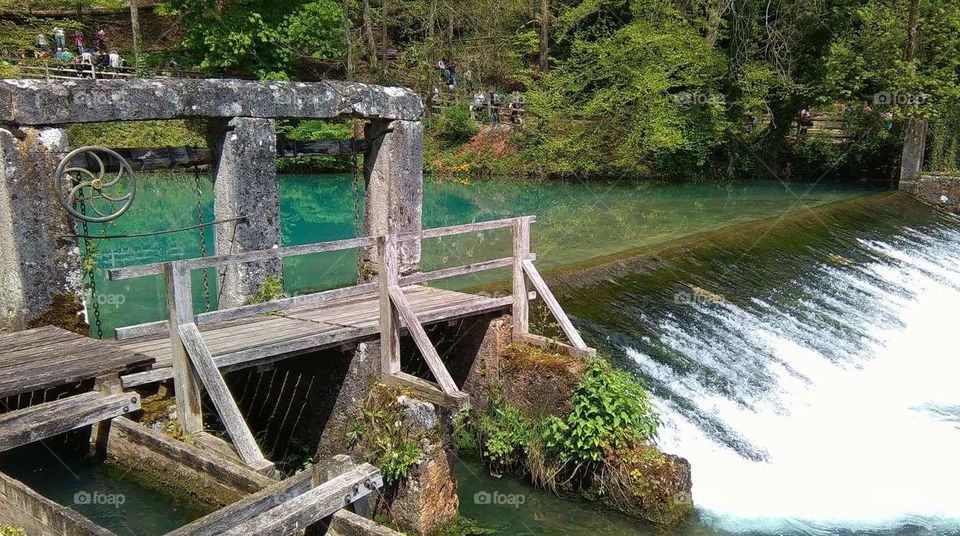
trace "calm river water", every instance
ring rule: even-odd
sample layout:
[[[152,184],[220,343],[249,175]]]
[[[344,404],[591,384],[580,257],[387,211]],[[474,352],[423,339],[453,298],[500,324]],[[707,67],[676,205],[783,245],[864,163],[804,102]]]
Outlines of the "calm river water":
[[[678,534],[938,534],[960,531],[960,504],[955,484],[960,481],[960,353],[952,337],[960,295],[960,222],[900,196],[841,186],[741,182],[710,184],[542,183],[491,180],[464,185],[428,180],[425,189],[424,218],[427,228],[534,213],[533,245],[541,269],[549,273],[559,298],[591,343],[623,369],[633,371],[648,384],[664,417],[661,447],[691,459],[697,517]],[[558,500],[516,479],[492,479],[474,461],[460,463],[462,511],[505,534],[654,534],[659,532],[592,507]],[[347,176],[284,176],[280,178],[284,244],[299,244],[354,236],[351,185]],[[192,177],[144,179],[132,210],[105,232],[116,234],[182,227],[196,222]],[[100,308],[108,336],[113,327],[164,318],[163,286],[157,278],[108,283],[101,275],[98,285]],[[102,241],[98,249],[99,269],[199,255],[199,244],[193,232],[146,239]],[[284,261],[285,284],[289,294],[348,284],[355,278],[354,251]],[[507,233],[491,233],[425,243],[424,265],[431,268],[506,256],[510,247]],[[472,496],[479,491],[524,494],[525,503],[516,507],[477,505]],[[493,282],[505,273],[446,283],[460,288]],[[212,219],[209,182],[202,183],[206,220]],[[195,306],[203,309],[201,274],[195,273]],[[216,283],[211,274],[211,294],[215,307]]]

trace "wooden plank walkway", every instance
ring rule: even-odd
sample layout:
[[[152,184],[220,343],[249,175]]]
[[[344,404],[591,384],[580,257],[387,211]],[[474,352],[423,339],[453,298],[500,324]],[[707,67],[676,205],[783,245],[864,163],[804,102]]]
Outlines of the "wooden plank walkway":
[[[153,358],[122,347],[115,342],[95,340],[51,325],[28,330],[0,335],[0,398],[83,381],[130,371],[145,367],[153,362]]]
[[[285,310],[274,315],[253,317],[200,326],[203,338],[219,368],[225,371],[264,363],[379,336],[380,308],[379,297],[374,295],[339,300]],[[436,323],[487,312],[511,308],[513,297],[494,298],[414,285],[404,287],[403,292],[421,324]],[[120,346],[127,350],[148,356],[156,361],[152,370],[123,376],[123,384],[126,388],[173,378],[169,336],[165,333],[121,341]]]

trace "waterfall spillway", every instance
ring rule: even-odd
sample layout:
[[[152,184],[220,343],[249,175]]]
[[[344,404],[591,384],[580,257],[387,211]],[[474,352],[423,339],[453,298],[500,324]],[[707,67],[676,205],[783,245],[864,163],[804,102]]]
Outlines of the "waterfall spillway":
[[[960,304],[960,221],[896,197],[808,213],[801,217],[727,232],[597,270],[577,284],[567,279],[566,299],[578,302],[574,312],[594,340],[648,382],[664,418],[660,447],[687,457],[694,467],[694,494],[702,521],[716,529],[733,532],[829,534],[861,530],[960,532],[960,344],[956,341]]]

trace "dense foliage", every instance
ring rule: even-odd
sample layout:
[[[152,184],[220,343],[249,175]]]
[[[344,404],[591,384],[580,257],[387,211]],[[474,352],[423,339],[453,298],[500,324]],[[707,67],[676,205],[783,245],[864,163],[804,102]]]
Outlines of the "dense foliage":
[[[156,10],[175,22],[176,29],[143,27],[147,61],[176,60],[178,65],[219,74],[280,80],[340,77],[411,86],[428,95],[454,92],[462,104],[471,100],[475,91],[521,92],[526,100],[524,128],[508,140],[509,146],[486,151],[465,144],[487,117],[458,104],[430,122],[429,168],[459,176],[511,172],[531,175],[696,178],[723,177],[891,177],[897,172],[903,130],[910,117],[930,120],[932,136],[931,168],[950,171],[958,168],[958,122],[953,111],[960,106],[960,3],[953,0],[554,0],[466,0],[453,4],[432,0],[163,0]],[[32,49],[38,31],[49,31],[51,21],[30,12],[63,6],[51,0],[0,1],[0,12],[16,13],[0,19],[0,49]],[[842,136],[802,135],[796,121],[804,106],[842,124]],[[90,29],[91,19],[76,12],[56,19],[65,30]],[[456,66],[460,84],[451,90],[436,64],[441,58]],[[72,2],[82,8],[123,6],[114,0]],[[310,163],[288,162],[292,169]]]

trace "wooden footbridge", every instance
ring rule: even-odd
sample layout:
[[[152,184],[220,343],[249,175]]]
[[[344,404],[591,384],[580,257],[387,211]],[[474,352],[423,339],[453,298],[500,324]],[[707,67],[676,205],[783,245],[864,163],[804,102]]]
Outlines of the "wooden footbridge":
[[[0,397],[13,397],[71,382],[90,382],[89,392],[0,414],[0,451],[92,424],[107,426],[112,418],[140,409],[137,392],[122,390],[173,378],[179,423],[188,434],[203,434],[201,386],[210,398],[242,463],[260,473],[272,474],[273,463],[265,459],[225,381],[222,373],[378,337],[381,344],[381,379],[386,383],[407,388],[417,397],[451,408],[466,408],[470,399],[454,382],[423,326],[493,311],[512,311],[514,339],[540,345],[555,343],[529,333],[529,300],[535,295],[546,303],[570,341],[569,351],[583,356],[592,354],[535,268],[529,240],[532,216],[449,227],[167,262],[110,270],[112,280],[165,275],[169,320],[119,328],[116,342],[95,341],[50,326],[0,337]],[[373,248],[378,267],[377,280],[348,287],[199,314],[194,314],[190,271],[354,248]],[[283,534],[328,516],[380,486],[382,479],[375,467],[347,465],[329,474],[297,477],[189,526],[189,533]],[[404,242],[512,228],[512,256],[426,272],[400,275],[397,251]],[[498,298],[424,287],[431,281],[506,267],[513,268],[512,296]],[[400,371],[400,334],[404,332],[411,336],[434,378],[427,380]]]

